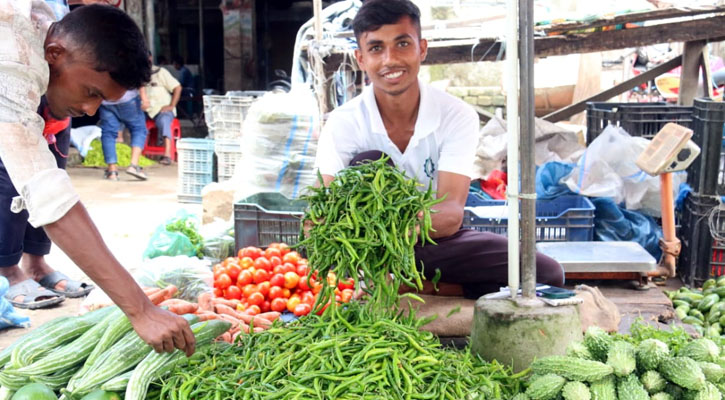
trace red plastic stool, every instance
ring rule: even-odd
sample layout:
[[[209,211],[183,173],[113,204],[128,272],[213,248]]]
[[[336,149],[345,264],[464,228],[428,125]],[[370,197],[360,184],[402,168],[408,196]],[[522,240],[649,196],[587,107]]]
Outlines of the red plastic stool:
[[[148,132],[145,145],[142,154],[145,155],[151,155],[164,156],[165,152],[163,141],[161,145],[157,145],[159,133],[154,121],[151,119],[146,119],[146,125]],[[181,131],[180,124],[177,118],[173,118],[171,125],[172,136],[171,145],[171,157],[173,161],[177,160],[176,142],[181,138]]]

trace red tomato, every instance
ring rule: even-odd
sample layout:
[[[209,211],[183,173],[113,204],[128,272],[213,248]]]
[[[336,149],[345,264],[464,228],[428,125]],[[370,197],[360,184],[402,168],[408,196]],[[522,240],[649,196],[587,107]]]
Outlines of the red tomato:
[[[302,303],[309,304],[307,305],[313,306],[316,300],[316,299],[315,295],[311,292],[310,291],[306,291],[302,293],[302,297],[301,299]]]
[[[300,280],[300,276],[296,274],[296,272],[288,272],[284,274],[284,287],[290,289],[296,288],[298,284]]]
[[[257,269],[254,273],[254,283],[259,284],[263,282],[267,282],[269,279],[269,274],[266,270],[262,269]]]
[[[257,305],[251,305],[244,311],[249,315],[253,315],[251,316],[257,315],[261,312],[261,308]]]
[[[299,255],[296,251],[290,251],[282,257],[283,262],[286,263],[290,263],[296,266],[301,257]]]
[[[266,299],[268,295],[270,290],[270,284],[268,281],[264,281],[258,284],[258,290]]]
[[[280,243],[279,246],[277,246],[283,256],[291,251],[288,245],[284,243]]]
[[[289,272],[296,272],[296,266],[293,264],[287,262],[282,265],[282,272],[283,274]]]
[[[275,273],[269,280],[271,286],[283,287],[285,282],[285,277],[284,275],[280,273]]]
[[[241,268],[238,264],[234,263],[230,263],[226,268],[226,273],[232,280],[232,282],[236,282],[240,273],[242,269]]]
[[[267,296],[268,299],[271,300],[282,297],[282,288],[277,286],[272,286],[269,288],[269,292]]]
[[[297,286],[299,290],[304,291],[310,291],[311,289],[307,282],[307,277],[305,276],[300,276],[300,278]],[[309,279],[313,280],[312,278]]]
[[[217,264],[212,268],[214,280],[215,279],[219,276],[217,275],[219,275],[226,272],[224,266],[220,264]]]
[[[237,279],[237,285],[241,287],[245,286],[252,283],[253,282],[253,278],[252,273],[248,270],[244,270],[242,271],[241,271]]]
[[[222,289],[227,289],[231,284],[231,278],[225,273],[221,273],[214,282],[214,286],[219,288]]]
[[[293,295],[287,302],[287,310],[294,313],[295,307],[301,303],[301,299],[298,295]]]
[[[301,277],[306,277],[308,274],[309,270],[307,265],[305,264],[298,264],[295,272]]]
[[[236,258],[234,257],[227,257],[226,259],[222,261],[221,265],[225,267],[231,262],[236,262]]]
[[[273,267],[273,274],[284,274],[284,269],[283,265],[278,265]]]
[[[336,287],[337,281],[336,283],[337,279],[336,276],[334,272],[330,271],[327,276],[327,283],[329,286]]]
[[[254,265],[254,260],[250,257],[244,257],[240,259],[238,264],[239,264],[242,269],[248,269]]]
[[[283,298],[276,298],[271,301],[271,309],[272,311],[281,312],[285,311],[287,308],[287,300]]]
[[[311,289],[314,294],[318,294],[321,290],[322,288],[322,284],[316,281],[312,281],[310,282],[311,286]]]
[[[257,289],[256,285],[252,284],[248,284],[243,287],[242,288],[242,293],[244,298],[247,299],[254,293],[257,293]]]
[[[276,256],[273,256],[269,258],[269,260],[273,268],[273,269],[280,265],[282,265],[282,261],[280,257]]]
[[[300,303],[295,307],[293,313],[297,316],[304,316],[309,314],[311,310],[311,306],[308,304],[304,303]]]
[[[340,280],[340,281],[337,286],[339,290],[349,289],[353,289],[354,287],[354,280],[353,278],[349,278],[345,280]]]
[[[349,303],[353,296],[353,289],[343,289],[340,296],[343,303]]]
[[[213,291],[214,297],[223,297],[223,291],[222,289],[218,287],[214,287]]]
[[[328,307],[330,303],[329,302],[323,306],[322,307],[318,312],[317,310],[317,315],[320,316],[323,314]]]
[[[269,261],[272,257],[281,257],[281,253],[279,249],[273,247],[269,247],[265,250],[264,255]]]
[[[276,242],[273,242],[268,245],[268,248],[277,248],[278,250],[280,243]]]
[[[291,293],[290,289],[284,288],[282,290],[282,296],[280,296],[286,299],[289,299],[291,297]]]
[[[263,255],[263,251],[259,248],[255,247],[250,247],[250,250],[248,256],[254,260],[255,260]]]
[[[262,304],[265,300],[264,296],[260,293],[258,292],[254,292],[248,297],[247,301],[249,305],[256,305],[258,306]]]
[[[224,292],[224,297],[229,300],[237,299],[241,299],[242,292],[240,288],[239,287],[235,285],[230,285]]]
[[[264,301],[260,307],[260,311],[264,313],[265,312],[269,312],[271,309],[271,303],[268,301]]]
[[[262,269],[268,271],[272,271],[272,266],[269,260],[265,259],[267,258],[259,257],[261,258],[257,258],[254,262],[254,265],[255,269]]]

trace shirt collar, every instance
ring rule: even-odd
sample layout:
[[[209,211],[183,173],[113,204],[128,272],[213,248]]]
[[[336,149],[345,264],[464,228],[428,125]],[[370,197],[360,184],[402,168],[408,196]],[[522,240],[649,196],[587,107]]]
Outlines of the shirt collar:
[[[436,106],[428,87],[419,80],[418,82],[421,97],[414,135],[409,146],[414,145],[421,139],[434,132],[438,127],[440,123],[440,109]],[[363,90],[363,102],[365,106],[369,111],[370,126],[373,133],[382,134],[387,136],[387,132],[384,126],[381,115],[376,102],[374,91],[371,84]]]

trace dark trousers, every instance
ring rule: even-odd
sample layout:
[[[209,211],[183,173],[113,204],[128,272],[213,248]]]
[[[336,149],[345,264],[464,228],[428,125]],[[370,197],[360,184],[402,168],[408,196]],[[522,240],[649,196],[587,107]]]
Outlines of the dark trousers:
[[[14,213],[10,210],[12,199],[18,195],[16,190],[1,159],[0,160],[0,268],[13,266],[18,264],[24,252],[40,256],[48,254],[52,245],[43,228],[34,228],[28,222],[28,213],[26,209],[19,213]],[[68,153],[70,142],[70,127],[56,135],[56,143],[48,146],[55,157],[58,167],[65,169],[66,163],[65,157]]]
[[[432,279],[436,274],[436,270],[440,270],[440,282],[459,284],[463,287],[464,297],[476,299],[485,294],[498,291],[500,287],[508,285],[508,239],[504,236],[467,229],[462,229],[448,237],[434,239],[436,245],[427,244],[423,246],[419,244],[415,246],[415,253],[419,268],[422,263],[424,273],[427,279]],[[537,282],[554,286],[562,286],[564,282],[564,270],[558,262],[542,253],[536,253]],[[351,160],[350,166],[369,160],[379,160],[384,154],[379,151],[369,151],[358,154]]]

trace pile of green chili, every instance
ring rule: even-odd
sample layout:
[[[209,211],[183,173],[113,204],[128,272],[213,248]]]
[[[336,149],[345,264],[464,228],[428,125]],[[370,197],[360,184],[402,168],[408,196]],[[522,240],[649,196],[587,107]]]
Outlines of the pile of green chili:
[[[306,234],[303,229],[300,245],[306,250],[309,262],[324,278],[331,270],[340,280],[353,276],[368,294],[362,301],[337,306],[333,300],[321,316],[311,314],[285,326],[280,323],[266,331],[240,336],[234,346],[214,346],[197,356],[203,361],[193,362],[167,377],[149,394],[150,399],[440,399],[492,399],[509,398],[520,391],[520,379],[525,373],[513,375],[508,367],[484,361],[470,352],[443,348],[435,336],[419,328],[431,321],[417,318],[413,312],[401,311],[398,290],[401,283],[421,289],[423,277],[415,263],[414,246],[418,240],[430,243],[431,207],[439,202],[431,189],[421,191],[418,184],[382,160],[343,170],[328,187],[312,188],[307,198],[309,208],[304,218],[311,226]],[[333,286],[324,289],[318,307],[330,300],[334,290]]]

